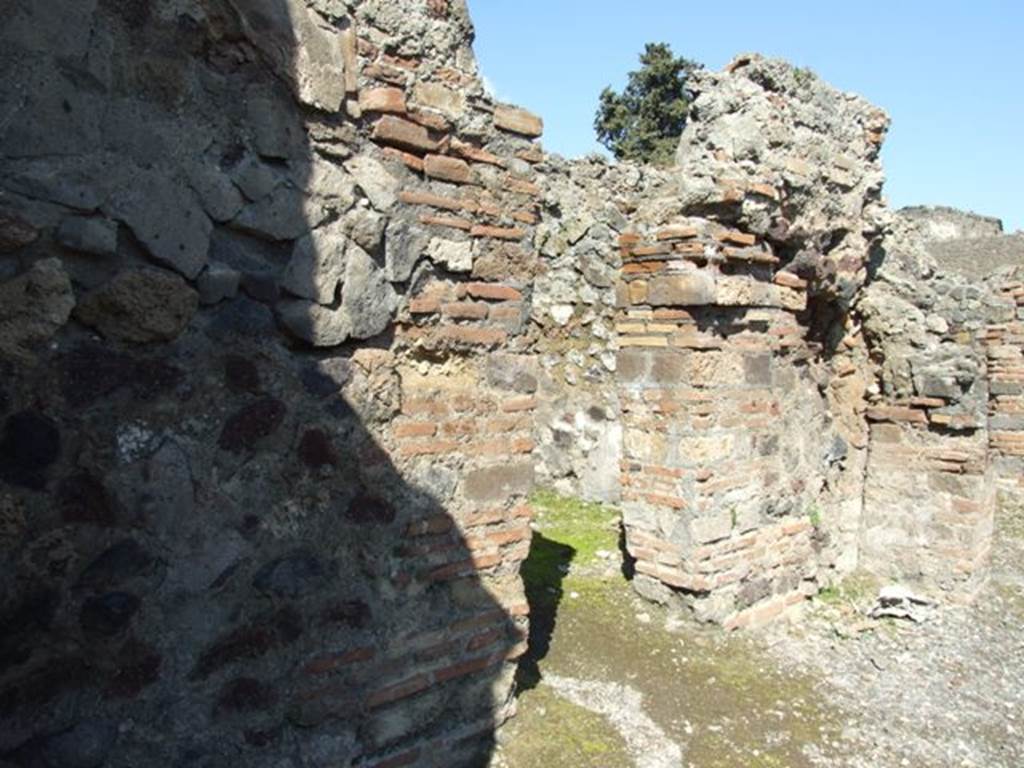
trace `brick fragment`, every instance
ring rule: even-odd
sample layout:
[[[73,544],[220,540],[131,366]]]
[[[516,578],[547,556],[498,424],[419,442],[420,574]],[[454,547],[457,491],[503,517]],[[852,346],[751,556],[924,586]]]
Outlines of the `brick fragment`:
[[[441,306],[442,312],[446,317],[453,319],[483,320],[487,318],[489,311],[489,305],[479,302],[450,302]]]
[[[417,110],[410,110],[406,116],[410,120],[431,130],[441,133],[446,133],[451,130],[451,125],[449,121],[440,115]]]
[[[429,154],[424,161],[424,169],[427,176],[441,180],[459,184],[468,184],[472,179],[472,172],[469,165],[463,160],[456,158],[441,155]]]
[[[499,105],[494,111],[494,123],[497,128],[532,138],[540,137],[543,133],[543,122],[541,118],[523,109],[505,105]]]
[[[417,173],[422,173],[424,169],[423,160],[416,155],[393,147],[385,147],[383,151],[386,157],[399,161]]]
[[[726,231],[717,235],[716,238],[719,242],[726,243],[730,243],[743,246],[751,246],[756,244],[756,238],[754,235],[737,231]]]
[[[484,346],[496,346],[504,343],[507,338],[507,332],[500,328],[486,328],[470,326],[444,326],[438,332],[441,339],[454,343]]]
[[[432,436],[436,434],[437,426],[435,423],[406,423],[396,425],[394,432],[395,436],[399,438]]]
[[[365,112],[405,114],[406,110],[405,92],[401,89],[392,87],[382,87],[362,90],[359,97],[359,106]]]
[[[516,289],[505,285],[490,283],[475,282],[465,284],[459,287],[467,294],[476,298],[493,300],[498,301],[520,301],[523,297],[522,293]]]
[[[463,218],[455,217],[435,216],[426,214],[422,214],[418,217],[420,222],[428,226],[442,226],[469,232],[473,229],[473,225],[471,221]]]
[[[373,131],[373,141],[393,146],[421,154],[437,151],[438,143],[430,138],[426,128],[410,121],[391,115],[386,115],[376,122]]]
[[[498,239],[514,241],[522,240],[527,234],[524,230],[517,228],[509,228],[481,225],[472,226],[471,234],[473,237]]]
[[[417,675],[412,678],[380,689],[370,695],[367,700],[367,706],[371,709],[375,709],[385,705],[414,695],[424,690],[430,686],[431,682],[425,675]]]
[[[403,190],[399,195],[399,199],[404,203],[412,205],[426,205],[447,210],[458,211],[475,212],[479,206],[472,200],[450,198],[430,193],[413,190]]]
[[[672,247],[668,244],[658,244],[654,245],[634,246],[629,252],[632,257],[646,257],[651,256],[666,255],[672,252]]]
[[[779,272],[774,275],[773,280],[775,284],[797,290],[802,290],[807,288],[808,282],[789,272]]]
[[[699,233],[695,227],[689,226],[683,226],[670,226],[661,228],[656,235],[656,239],[660,241],[665,240],[687,239],[697,237]]]
[[[498,167],[503,168],[507,165],[503,159],[496,155],[483,149],[457,139],[453,139],[451,145],[451,152],[455,155],[469,161],[492,165]]]
[[[510,191],[535,197],[540,197],[543,193],[539,186],[531,182],[508,175],[505,179],[505,187]]]

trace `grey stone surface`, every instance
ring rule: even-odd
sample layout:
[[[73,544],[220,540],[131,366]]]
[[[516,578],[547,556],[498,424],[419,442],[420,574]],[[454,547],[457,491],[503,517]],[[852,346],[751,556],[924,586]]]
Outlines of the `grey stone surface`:
[[[351,333],[355,338],[364,339],[378,335],[386,329],[392,320],[397,304],[397,294],[385,275],[384,269],[368,254],[352,242],[347,249],[347,261],[342,291],[342,308],[351,319]]]
[[[344,58],[339,37],[323,18],[300,0],[258,0],[251,2],[230,1],[244,20],[244,28],[249,39],[269,60],[280,76],[290,83],[297,99],[303,103],[328,112],[338,112],[345,97]]]
[[[296,242],[290,259],[282,278],[282,287],[293,295],[327,305],[335,301],[338,285],[345,273],[346,267],[346,253],[349,243],[344,223],[339,221],[316,229]]]
[[[56,236],[59,243],[69,249],[98,256],[105,256],[115,254],[117,247],[117,224],[106,219],[95,217],[69,217],[61,223]]]
[[[154,170],[139,169],[128,175],[112,193],[103,208],[108,215],[125,223],[157,263],[175,270],[188,279],[196,278],[207,262],[212,223],[197,201],[191,189]]]
[[[345,163],[345,168],[352,176],[357,184],[363,191],[375,209],[382,212],[386,212],[396,204],[399,181],[381,162],[370,156],[359,156],[353,158]]]
[[[242,232],[273,241],[287,241],[296,239],[307,233],[317,222],[312,221],[307,206],[307,199],[303,193],[289,186],[282,185],[275,188],[271,194],[245,206],[231,224]]]
[[[225,265],[213,262],[197,277],[196,286],[202,305],[210,305],[218,303],[223,300],[234,298],[237,294],[240,284],[241,276],[238,271]]]
[[[387,279],[393,282],[403,282],[409,279],[418,260],[424,256],[430,240],[429,234],[422,228],[405,219],[393,218],[388,225],[385,234],[385,272]]]
[[[332,309],[311,301],[300,299],[279,301],[278,311],[281,322],[294,335],[316,347],[327,347],[336,346],[347,340],[352,334],[352,320],[348,313],[340,308]]]
[[[889,123],[888,115],[859,96],[839,92],[812,72],[754,54],[739,55],[723,72],[700,71],[691,81],[695,96],[677,154],[679,198],[684,210],[741,225],[744,230],[773,240],[784,253],[798,260],[800,275],[813,279],[813,287],[847,303],[865,280],[868,251],[884,229],[887,213],[880,195],[884,178],[878,154]],[[787,189],[784,203],[780,191]]]
[[[465,475],[464,482],[466,496],[472,501],[481,502],[493,501],[511,493],[527,493],[532,489],[534,481],[534,468],[530,462],[521,462],[483,468],[471,471]]]
[[[654,306],[701,306],[715,303],[716,294],[714,277],[706,272],[696,270],[690,273],[656,278],[650,281],[648,292],[648,301]]]
[[[186,170],[191,187],[198,197],[207,215],[215,222],[223,223],[231,220],[239,213],[244,204],[242,195],[229,176],[212,164],[202,160],[197,160],[189,165]]]

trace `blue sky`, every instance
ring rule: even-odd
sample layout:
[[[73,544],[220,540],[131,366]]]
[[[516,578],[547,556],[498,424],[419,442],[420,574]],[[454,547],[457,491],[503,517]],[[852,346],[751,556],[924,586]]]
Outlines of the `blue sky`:
[[[484,74],[500,98],[539,112],[546,121],[545,147],[571,157],[597,149],[592,126],[599,91],[608,84],[620,90],[645,42],[667,41],[677,53],[719,70],[738,52],[757,51],[809,67],[840,89],[858,92],[887,110],[894,120],[883,154],[888,179],[885,191],[892,205],[945,204],[1002,218],[1006,230],[1024,229],[1024,2],[1020,0],[913,0],[799,1],[633,0],[468,0],[477,31],[476,52]]]

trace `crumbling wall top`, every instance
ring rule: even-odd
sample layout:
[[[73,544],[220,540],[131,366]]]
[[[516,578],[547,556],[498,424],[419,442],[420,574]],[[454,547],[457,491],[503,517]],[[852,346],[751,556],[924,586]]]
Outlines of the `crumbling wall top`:
[[[881,193],[884,175],[878,154],[889,125],[888,115],[859,96],[838,91],[809,70],[754,54],[740,55],[722,72],[698,72],[692,81],[695,97],[677,155],[681,203],[693,215],[709,215],[739,224],[744,229],[772,241],[782,252],[792,271],[812,280],[812,287],[848,301],[866,278],[866,254],[884,226],[887,215]]]

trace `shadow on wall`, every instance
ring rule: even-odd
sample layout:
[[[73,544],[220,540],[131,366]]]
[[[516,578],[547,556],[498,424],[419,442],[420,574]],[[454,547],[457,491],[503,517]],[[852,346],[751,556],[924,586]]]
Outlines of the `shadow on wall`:
[[[482,585],[450,509],[458,503],[458,468],[436,464],[408,479],[391,461],[380,437],[401,404],[399,383],[385,334],[393,306],[378,304],[381,239],[355,225],[382,226],[334,158],[311,149],[308,136],[336,137],[339,158],[356,133],[337,111],[337,74],[318,68],[333,55],[317,32],[290,22],[299,1],[209,2],[190,12],[136,0],[17,0],[5,4],[0,74],[5,112],[0,118],[0,205],[42,232],[39,238],[0,255],[0,262],[23,274],[56,255],[72,280],[78,307],[53,344],[23,332],[17,346],[2,346],[0,393],[0,762],[18,766],[310,766],[485,765],[490,752],[508,649],[518,641],[512,620]],[[374,341],[317,352],[279,332],[282,324],[302,335],[303,326]],[[39,318],[8,313],[5,333]]]

